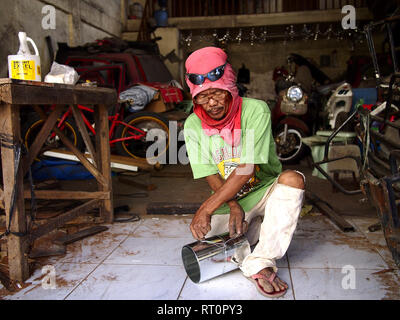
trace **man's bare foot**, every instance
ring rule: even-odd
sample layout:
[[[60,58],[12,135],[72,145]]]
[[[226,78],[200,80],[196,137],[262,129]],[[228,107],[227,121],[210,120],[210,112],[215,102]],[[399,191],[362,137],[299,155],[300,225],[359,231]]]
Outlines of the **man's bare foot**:
[[[257,279],[257,280],[264,290],[265,292],[273,294],[273,293],[285,290],[288,288],[288,285],[277,276],[276,276],[272,283],[268,282],[268,281],[261,278]],[[257,273],[264,275],[265,277],[269,279],[273,273],[273,269],[271,268],[266,268]]]

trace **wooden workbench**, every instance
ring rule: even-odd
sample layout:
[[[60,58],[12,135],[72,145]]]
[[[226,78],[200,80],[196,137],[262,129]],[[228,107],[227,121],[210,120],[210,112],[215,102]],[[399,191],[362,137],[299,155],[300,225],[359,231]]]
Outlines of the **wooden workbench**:
[[[115,90],[104,88],[98,88],[38,82],[21,81],[8,79],[0,79],[0,127],[1,151],[3,174],[3,189],[0,194],[4,202],[7,224],[10,216],[10,207],[14,186],[17,186],[15,209],[12,215],[11,223],[7,237],[10,280],[25,281],[29,276],[29,271],[27,257],[27,250],[34,240],[62,226],[67,222],[95,208],[99,208],[102,221],[110,224],[113,220],[112,185],[110,163],[108,108],[117,103],[117,94]],[[39,152],[52,129],[68,149],[74,153],[85,167],[97,180],[98,190],[94,192],[42,190],[35,192],[35,199],[77,199],[86,201],[81,205],[54,218],[49,219],[45,223],[28,230],[29,225],[24,206],[24,186],[23,179]],[[33,108],[45,121],[41,130],[30,147],[28,153],[23,155],[17,169],[15,147],[21,145],[20,118],[20,108]],[[95,161],[91,163],[55,125],[60,116],[68,107],[72,108],[75,120],[87,148]],[[95,113],[96,143],[92,144],[82,118],[77,108],[78,104],[94,107]],[[56,105],[50,114],[45,114],[41,107],[46,105]],[[25,190],[25,195],[30,194],[29,190]]]

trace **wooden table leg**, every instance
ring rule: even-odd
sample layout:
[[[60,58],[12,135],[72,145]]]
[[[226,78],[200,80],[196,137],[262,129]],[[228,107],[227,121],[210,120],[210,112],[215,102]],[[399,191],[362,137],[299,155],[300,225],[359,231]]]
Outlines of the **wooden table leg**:
[[[9,220],[11,198],[14,185],[18,185],[19,189],[16,195],[15,211],[12,217],[10,231],[15,232],[22,233],[26,232],[26,220],[24,204],[23,176],[22,163],[21,158],[21,171],[15,180],[14,173],[17,169],[14,162],[15,158],[14,150],[3,145],[1,149],[4,189],[4,198],[7,224]],[[28,237],[19,237],[10,233],[8,236],[8,260],[11,280],[25,281],[29,276],[29,270],[27,258],[25,254],[26,249],[25,242]],[[2,104],[0,107],[0,132],[5,135],[13,141],[20,141],[20,129],[19,106],[7,104]]]
[[[111,164],[109,137],[108,108],[106,105],[98,105],[94,107],[95,115],[96,141],[96,161],[98,166],[98,170],[102,173],[107,183],[106,185],[98,184],[99,188],[99,191],[105,191],[110,192],[110,199],[103,200],[103,205],[101,209],[100,214],[106,223],[112,223],[114,219],[112,191]]]

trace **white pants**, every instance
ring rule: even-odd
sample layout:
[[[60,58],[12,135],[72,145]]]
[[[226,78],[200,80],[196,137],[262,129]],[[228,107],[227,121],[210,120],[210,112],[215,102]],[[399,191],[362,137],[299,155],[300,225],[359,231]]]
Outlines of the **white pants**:
[[[272,267],[276,273],[277,269],[275,260],[282,258],[286,252],[288,248],[295,230],[303,202],[304,190],[278,183],[278,177],[274,183],[267,189],[263,197],[251,211],[245,213],[245,220],[249,223],[249,228],[246,234],[251,246],[257,243],[253,251],[238,255],[244,257],[241,261],[237,261],[241,270],[246,277],[256,274],[261,270],[267,267]],[[229,214],[222,214],[218,215],[213,215],[211,219],[211,229],[206,238],[228,232],[229,228]],[[304,175],[301,172],[297,172],[302,175],[305,181]]]

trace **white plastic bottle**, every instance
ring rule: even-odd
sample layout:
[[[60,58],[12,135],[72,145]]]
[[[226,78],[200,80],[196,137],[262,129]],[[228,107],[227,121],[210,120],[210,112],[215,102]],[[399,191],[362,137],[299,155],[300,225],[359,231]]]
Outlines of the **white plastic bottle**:
[[[41,68],[39,52],[36,45],[32,39],[28,37],[25,32],[19,32],[20,47],[17,55],[9,55],[8,58],[9,78],[21,80],[41,81]],[[28,42],[30,42],[36,53],[33,56],[28,46]]]

